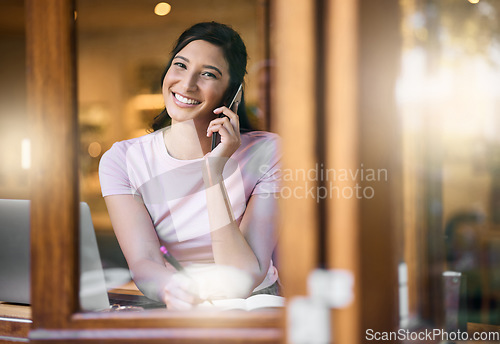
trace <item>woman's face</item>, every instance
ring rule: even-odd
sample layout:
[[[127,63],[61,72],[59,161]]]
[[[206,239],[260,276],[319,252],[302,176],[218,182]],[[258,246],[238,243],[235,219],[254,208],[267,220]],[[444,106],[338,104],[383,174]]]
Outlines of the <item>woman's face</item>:
[[[172,63],[165,76],[163,83],[163,95],[167,111],[174,123],[192,119],[202,119],[208,121],[214,118],[213,110],[220,106],[224,94],[229,84],[229,67],[220,48],[208,42],[201,40],[197,40],[188,44],[173,58]]]

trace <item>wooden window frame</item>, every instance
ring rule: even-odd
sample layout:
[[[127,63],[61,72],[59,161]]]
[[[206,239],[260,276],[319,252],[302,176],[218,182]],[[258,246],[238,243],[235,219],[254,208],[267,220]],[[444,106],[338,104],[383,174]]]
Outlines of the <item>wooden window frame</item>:
[[[215,343],[238,342],[273,343],[286,340],[287,307],[283,311],[221,314],[209,317],[197,313],[156,310],[125,313],[78,313],[78,168],[77,164],[78,128],[76,105],[76,70],[74,0],[26,0],[28,102],[33,148],[31,227],[32,305],[33,322],[29,337],[32,343],[64,342],[73,343],[162,343],[167,339],[179,343]],[[364,94],[359,85],[360,57],[364,44],[358,37],[359,19],[372,1],[321,0],[305,1],[273,0],[271,4],[271,52],[274,62],[271,128],[281,135],[283,143],[283,170],[314,169],[317,161],[324,161],[330,169],[355,167],[370,151],[370,140],[381,138],[362,131],[360,124],[368,116],[356,106]],[[281,200],[279,263],[287,300],[307,293],[307,276],[320,264],[328,268],[343,268],[352,271],[355,278],[355,303],[346,309],[333,312],[333,328],[338,330],[334,339],[340,343],[357,343],[362,341],[363,327],[393,329],[397,323],[395,270],[388,269],[382,276],[373,273],[367,261],[359,256],[377,254],[390,263],[396,251],[394,241],[389,239],[381,245],[373,245],[372,235],[364,236],[361,227],[371,219],[379,221],[376,228],[383,230],[380,234],[393,238],[395,226],[389,222],[391,192],[386,186],[377,204],[359,200],[329,200],[321,204],[313,198],[289,198]],[[381,305],[369,302],[372,291],[382,291],[391,298],[390,306],[383,309],[383,316],[369,307]],[[287,188],[303,187],[302,181],[284,181]],[[391,119],[392,114],[380,114],[386,121]],[[327,78],[319,76],[325,66]],[[338,147],[322,151],[321,147]],[[397,0],[391,0],[392,6],[397,6]],[[329,34],[317,36],[323,30]]]

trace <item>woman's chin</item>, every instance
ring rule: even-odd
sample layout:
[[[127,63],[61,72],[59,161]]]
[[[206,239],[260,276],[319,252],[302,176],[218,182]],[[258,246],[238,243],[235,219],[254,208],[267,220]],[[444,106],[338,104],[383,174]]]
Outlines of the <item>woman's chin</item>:
[[[208,126],[208,123],[216,117],[213,113],[203,114],[199,112],[195,111],[191,112],[184,111],[180,113],[178,112],[173,112],[171,116],[169,111],[169,114],[172,120],[172,124],[179,123],[185,123],[187,122],[204,124],[204,125]]]

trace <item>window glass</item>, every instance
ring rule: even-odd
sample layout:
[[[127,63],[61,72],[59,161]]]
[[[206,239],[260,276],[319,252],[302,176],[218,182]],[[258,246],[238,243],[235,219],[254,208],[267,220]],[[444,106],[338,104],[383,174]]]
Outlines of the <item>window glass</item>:
[[[499,267],[500,261],[499,140],[500,120],[498,108],[500,94],[498,90],[500,55],[498,16],[500,12],[500,2],[487,0],[451,1],[447,0],[423,1],[401,0],[403,48],[401,75],[398,81],[397,96],[403,127],[405,218],[405,254],[407,266],[402,266],[400,281],[408,281],[409,293],[401,299],[402,324],[407,327],[423,319],[431,320],[449,329],[464,329],[467,323],[500,324],[499,304],[500,300]]]
[[[28,180],[28,174],[30,167],[30,143],[28,125],[28,117],[26,107],[25,41],[24,18],[24,5],[22,0],[9,0],[0,2],[0,62],[0,198],[17,199],[25,199],[29,197]]]

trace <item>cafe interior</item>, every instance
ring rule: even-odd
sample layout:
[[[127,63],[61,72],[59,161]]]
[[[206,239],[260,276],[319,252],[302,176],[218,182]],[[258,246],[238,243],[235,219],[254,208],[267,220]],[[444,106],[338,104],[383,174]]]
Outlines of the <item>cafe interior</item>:
[[[356,343],[375,342],[424,343],[500,341],[500,109],[500,2],[496,0],[167,0],[1,0],[0,11],[0,199],[31,200],[31,238],[26,244],[31,253],[31,303],[23,304],[0,300],[0,342],[65,343]],[[245,86],[245,106],[253,128],[277,133],[282,139],[282,189],[279,201],[279,240],[274,255],[286,304],[274,309],[209,313],[155,309],[98,312],[81,310],[78,300],[79,259],[78,204],[83,201],[89,206],[107,290],[140,297],[114,233],[100,187],[98,172],[100,158],[115,142],[146,135],[153,119],[164,107],[160,80],[176,37],[188,27],[204,20],[229,24],[243,37],[249,56]]]

